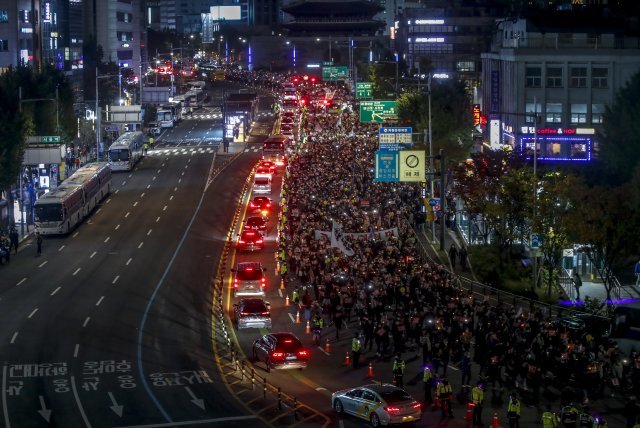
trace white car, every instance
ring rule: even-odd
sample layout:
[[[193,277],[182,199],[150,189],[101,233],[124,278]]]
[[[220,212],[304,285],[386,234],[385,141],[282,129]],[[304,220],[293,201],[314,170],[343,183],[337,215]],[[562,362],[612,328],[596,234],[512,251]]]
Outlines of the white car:
[[[338,391],[332,394],[331,405],[338,414],[346,413],[368,421],[374,427],[385,425],[416,422],[421,419],[422,413],[421,404],[403,390],[391,384],[372,384],[359,387]]]

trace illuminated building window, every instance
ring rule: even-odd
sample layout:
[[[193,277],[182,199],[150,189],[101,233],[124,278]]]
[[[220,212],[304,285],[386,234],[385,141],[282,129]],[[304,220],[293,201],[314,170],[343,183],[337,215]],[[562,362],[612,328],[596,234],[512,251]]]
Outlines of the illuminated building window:
[[[594,124],[602,124],[603,122],[603,117],[605,110],[605,105],[603,104],[592,104],[591,119],[591,123]]]
[[[526,112],[525,121],[527,123],[534,123],[534,118],[535,114],[540,115],[542,111],[541,108],[541,103],[537,103],[535,104],[532,102],[527,102],[525,106],[525,114]]]
[[[559,88],[563,86],[563,69],[559,66],[547,66],[546,71],[546,88]]]
[[[575,88],[587,88],[587,67],[570,67],[570,87]]]
[[[466,61],[468,62],[458,62],[456,63],[456,67],[457,71],[462,72],[471,72],[475,71],[475,62],[471,61]]]
[[[546,103],[546,123],[562,123],[562,103]]]
[[[573,124],[583,124],[587,122],[587,104],[571,104],[571,115],[570,122]]]
[[[7,10],[0,10],[0,23],[8,23],[8,14]]]
[[[593,67],[592,70],[592,88],[608,88],[608,68],[602,67]]]
[[[529,88],[540,88],[541,86],[542,70],[540,66],[527,66],[525,73],[525,86]]]

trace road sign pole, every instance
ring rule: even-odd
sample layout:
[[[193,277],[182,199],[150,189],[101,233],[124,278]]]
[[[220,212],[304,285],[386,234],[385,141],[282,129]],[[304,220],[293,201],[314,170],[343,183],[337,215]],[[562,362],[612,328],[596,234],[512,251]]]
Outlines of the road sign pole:
[[[440,220],[440,250],[445,250],[445,217],[447,214],[447,204],[445,192],[446,188],[446,178],[445,171],[446,173],[445,160],[445,152],[441,148],[440,153],[440,175],[441,173],[440,182],[440,197],[441,201],[440,206],[441,206],[442,214]]]

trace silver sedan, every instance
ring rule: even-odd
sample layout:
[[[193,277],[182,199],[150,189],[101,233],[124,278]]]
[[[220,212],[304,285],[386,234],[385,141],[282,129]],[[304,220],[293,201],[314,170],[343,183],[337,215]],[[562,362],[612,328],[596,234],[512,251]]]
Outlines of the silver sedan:
[[[403,390],[393,385],[387,384],[378,385],[374,384],[360,387],[338,391],[332,394],[331,405],[338,414],[345,413],[367,420],[375,427],[385,425],[416,422],[421,419],[422,412],[420,403]]]

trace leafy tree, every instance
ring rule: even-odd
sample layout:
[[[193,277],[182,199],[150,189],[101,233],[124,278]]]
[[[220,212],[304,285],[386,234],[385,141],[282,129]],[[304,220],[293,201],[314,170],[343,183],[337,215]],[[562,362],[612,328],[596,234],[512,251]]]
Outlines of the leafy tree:
[[[473,142],[471,137],[472,129],[471,104],[463,83],[451,80],[443,81],[433,80],[431,87],[431,116],[433,153],[437,154],[441,148],[445,151],[447,158],[455,162],[460,162],[468,158]],[[402,95],[398,101],[398,115],[401,122],[413,124],[414,132],[421,132],[428,131],[429,119],[428,94],[411,93]]]
[[[585,184],[573,186],[573,200],[571,208],[567,214],[567,221],[572,225],[572,241],[585,244],[583,250],[588,256],[596,268],[599,276],[603,281],[607,294],[607,299],[611,299],[611,293],[615,286],[615,280],[614,272],[627,267],[630,262],[628,256],[640,253],[640,242],[637,238],[637,232],[640,228],[640,174],[637,170],[631,181],[614,187],[603,185],[589,186]]]
[[[19,73],[15,69],[11,68],[0,76],[0,191],[8,189],[17,181],[24,152],[25,144],[23,136],[25,124],[23,117],[19,112],[18,98],[17,96],[20,79]]]
[[[374,99],[388,99],[391,93],[395,97],[396,64],[391,62],[382,62],[370,66],[369,71],[370,78],[373,84],[372,95]]]
[[[600,135],[600,145],[599,156],[605,167],[605,172],[612,184],[619,184],[629,181],[635,169],[640,168],[640,97],[640,72],[637,72],[617,94],[612,104],[605,109],[602,135]]]

